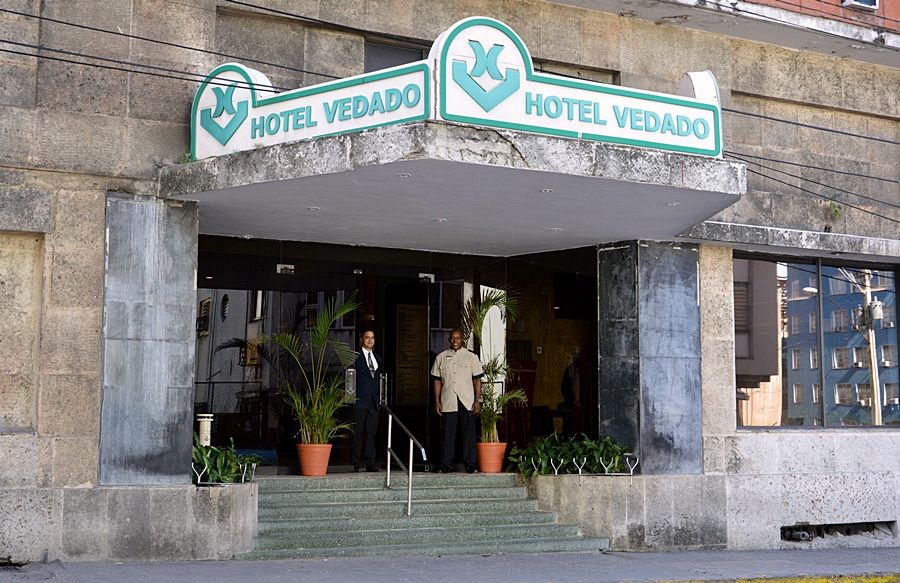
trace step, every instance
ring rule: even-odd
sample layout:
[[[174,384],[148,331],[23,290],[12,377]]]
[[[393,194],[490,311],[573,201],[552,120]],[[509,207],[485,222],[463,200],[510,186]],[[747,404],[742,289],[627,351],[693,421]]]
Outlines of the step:
[[[278,507],[311,504],[361,502],[371,502],[407,500],[408,493],[407,489],[379,488],[331,489],[296,492],[267,492],[259,494],[259,506]],[[505,487],[430,487],[422,486],[412,491],[412,502],[430,500],[444,500],[453,498],[469,500],[502,498],[511,499],[527,499],[527,489],[521,486]]]
[[[278,533],[288,535],[324,531],[346,531],[392,529],[478,526],[554,524],[558,518],[554,512],[539,512],[521,513],[487,513],[483,514],[465,513],[456,513],[392,517],[308,518],[300,520],[280,519],[260,521],[258,525],[259,536]]]
[[[364,502],[351,502],[340,504],[332,504],[328,503],[279,506],[275,507],[260,504],[258,510],[258,520],[339,517],[362,517],[405,516],[407,507],[406,500],[398,501]],[[525,498],[512,500],[507,498],[486,498],[473,500],[461,500],[457,499],[413,501],[412,510],[413,515],[423,515],[457,513],[482,513],[529,512],[537,510],[537,501]]]
[[[281,549],[294,548],[303,549],[329,547],[344,547],[377,545],[428,544],[439,546],[449,543],[472,541],[495,541],[525,539],[547,540],[576,538],[579,534],[577,527],[571,525],[546,524],[542,525],[515,525],[459,527],[415,528],[391,530],[339,531],[314,532],[289,536],[280,533],[272,535],[258,536],[256,549]]]
[[[384,487],[386,477],[383,471],[379,473],[342,474],[322,477],[275,476],[256,479],[260,493],[291,491],[297,492],[315,490],[371,488]],[[491,487],[495,486],[510,487],[519,485],[516,474],[470,474],[458,473],[450,474],[428,473],[416,473],[413,477],[413,492],[422,487],[455,487],[466,486]],[[391,473],[391,487],[406,489],[408,478],[406,473]]]
[[[258,549],[236,558],[251,560],[325,557],[352,556],[431,556],[454,555],[481,555],[514,554],[548,552],[596,552],[609,549],[609,540],[604,538],[587,539],[583,538],[570,538],[572,539],[532,540],[477,541],[443,544],[438,546],[425,544],[375,545],[352,547],[328,547],[312,549]]]

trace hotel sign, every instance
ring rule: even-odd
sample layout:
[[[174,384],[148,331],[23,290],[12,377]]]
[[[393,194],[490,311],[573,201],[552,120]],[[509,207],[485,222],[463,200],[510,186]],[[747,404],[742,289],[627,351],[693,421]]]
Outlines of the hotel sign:
[[[638,90],[536,72],[526,46],[514,31],[501,22],[489,18],[475,17],[460,21],[439,36],[425,61],[277,94],[264,74],[236,63],[223,64],[208,75],[195,96],[192,111],[192,157],[198,159],[275,144],[363,130],[386,125],[432,119],[710,156],[722,156],[721,119],[717,86],[711,72],[688,73],[682,81],[679,96]]]

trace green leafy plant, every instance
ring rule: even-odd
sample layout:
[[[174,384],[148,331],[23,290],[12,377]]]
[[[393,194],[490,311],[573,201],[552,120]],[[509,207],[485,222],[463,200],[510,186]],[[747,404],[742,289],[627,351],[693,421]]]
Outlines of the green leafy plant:
[[[554,433],[549,436],[535,440],[524,448],[513,447],[508,458],[514,468],[526,478],[537,475],[555,474],[554,463],[560,474],[579,473],[578,466],[583,464],[581,473],[598,474],[607,473],[604,464],[609,468],[609,473],[618,473],[627,471],[625,456],[631,449],[616,444],[609,436],[592,439],[582,433],[569,438],[558,433]]]
[[[233,439],[231,439],[228,447],[205,446],[200,443],[199,437],[195,431],[193,444],[192,459],[194,470],[192,479],[195,484],[202,483],[206,484],[215,483],[235,483],[247,479],[251,475],[247,467],[253,464],[260,465],[264,462],[262,458],[254,454],[242,455],[235,450]]]
[[[349,402],[343,387],[344,380],[343,369],[351,365],[357,354],[351,345],[331,337],[330,331],[338,321],[354,312],[359,306],[355,293],[339,306],[335,297],[327,300],[305,336],[291,333],[281,333],[260,342],[274,344],[282,357],[288,359],[293,366],[283,372],[280,384],[281,395],[291,408],[299,426],[299,438],[301,443],[314,444],[327,444],[340,434],[352,428],[351,424],[339,422],[338,411]],[[300,373],[296,375],[288,373],[289,369],[295,369]],[[335,364],[339,370],[335,372]]]
[[[525,392],[518,390],[500,392],[496,390],[498,379],[509,379],[512,374],[503,353],[486,357],[482,356],[482,367],[484,371],[484,379],[482,383],[482,404],[479,414],[481,421],[481,441],[485,443],[499,443],[497,424],[501,420],[506,406],[513,404],[523,404],[527,402]],[[481,345],[485,328],[484,324],[491,309],[498,308],[503,321],[516,319],[518,312],[518,299],[514,293],[501,289],[491,289],[482,294],[481,302],[476,302],[473,297],[467,301],[462,314],[462,331],[465,338],[474,337],[477,343]]]

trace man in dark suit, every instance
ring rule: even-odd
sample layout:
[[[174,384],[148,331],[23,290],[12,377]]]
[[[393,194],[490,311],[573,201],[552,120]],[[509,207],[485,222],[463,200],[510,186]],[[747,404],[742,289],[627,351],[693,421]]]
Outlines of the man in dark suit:
[[[355,421],[352,448],[352,458],[354,471],[361,472],[364,466],[366,471],[371,472],[379,471],[375,461],[375,436],[379,420],[380,406],[380,381],[382,370],[382,358],[374,353],[375,335],[372,330],[365,330],[360,335],[361,351],[355,362],[356,395],[355,410]]]

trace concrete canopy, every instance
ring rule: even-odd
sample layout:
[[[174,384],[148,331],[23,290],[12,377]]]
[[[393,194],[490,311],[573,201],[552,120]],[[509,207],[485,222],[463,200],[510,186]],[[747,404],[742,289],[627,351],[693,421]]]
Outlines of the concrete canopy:
[[[503,130],[494,130],[437,122],[422,122],[251,150],[162,169],[160,177],[160,196],[197,200],[200,204],[200,233],[207,234],[504,256],[572,248],[625,239],[669,240],[737,201],[747,188],[744,165],[723,160]]]

